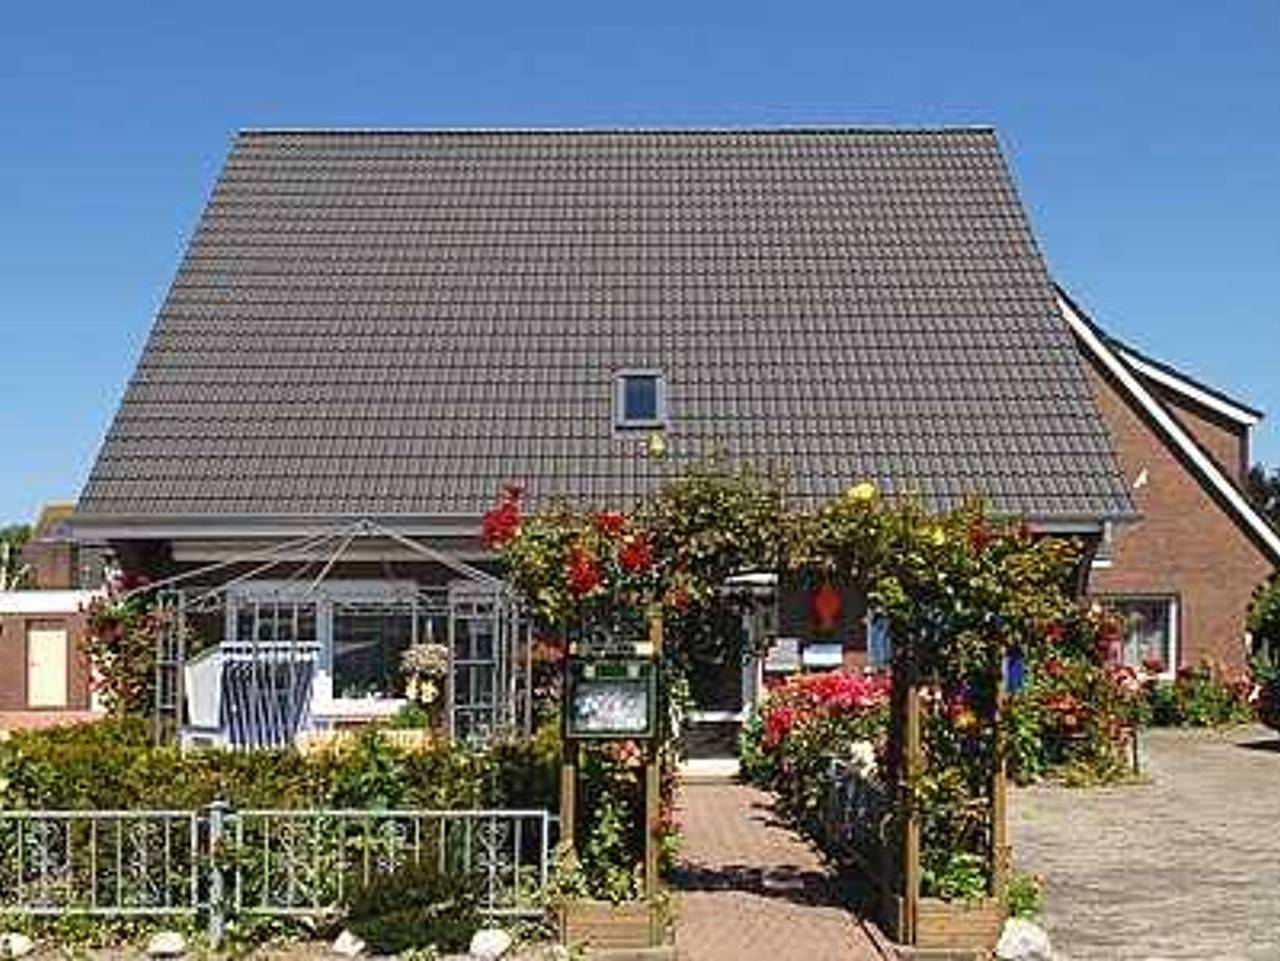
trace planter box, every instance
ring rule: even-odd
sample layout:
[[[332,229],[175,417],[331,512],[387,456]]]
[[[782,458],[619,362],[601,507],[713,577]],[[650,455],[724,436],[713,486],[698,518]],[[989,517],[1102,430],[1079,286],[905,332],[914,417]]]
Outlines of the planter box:
[[[593,949],[634,949],[655,946],[661,942],[658,918],[652,905],[645,901],[625,902],[617,905],[603,901],[580,899],[567,902],[560,911],[561,941],[568,946],[584,944]]]
[[[989,951],[995,948],[1005,917],[1004,906],[998,899],[990,898],[975,902],[947,901],[935,898],[922,898],[918,908],[916,945],[921,948],[971,949]]]

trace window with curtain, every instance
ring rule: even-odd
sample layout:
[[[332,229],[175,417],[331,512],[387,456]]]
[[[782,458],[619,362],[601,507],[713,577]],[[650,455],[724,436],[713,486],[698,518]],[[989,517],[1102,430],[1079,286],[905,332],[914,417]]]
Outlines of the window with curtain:
[[[1122,653],[1122,661],[1129,666],[1152,668],[1158,665],[1161,672],[1168,672],[1176,669],[1176,599],[1171,597],[1110,597],[1105,601],[1125,619],[1125,632]]]

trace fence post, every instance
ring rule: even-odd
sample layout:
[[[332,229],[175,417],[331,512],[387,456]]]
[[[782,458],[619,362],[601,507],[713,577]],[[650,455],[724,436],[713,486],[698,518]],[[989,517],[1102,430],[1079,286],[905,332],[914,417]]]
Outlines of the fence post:
[[[209,877],[208,900],[208,938],[215,949],[221,946],[225,936],[226,922],[225,883],[223,872],[221,842],[225,829],[229,805],[220,798],[209,805]]]

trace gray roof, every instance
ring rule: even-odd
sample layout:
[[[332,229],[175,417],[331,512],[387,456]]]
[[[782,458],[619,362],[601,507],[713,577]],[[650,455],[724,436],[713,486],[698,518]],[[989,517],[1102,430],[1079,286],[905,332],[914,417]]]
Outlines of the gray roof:
[[[789,472],[800,497],[830,496],[860,477],[946,505],[977,492],[1001,510],[1046,518],[1128,515],[1132,507],[1074,343],[1058,314],[1051,285],[992,130],[964,128],[591,131],[249,131],[238,135],[80,500],[79,519],[326,515],[472,515],[486,508],[503,482],[522,481],[536,497],[566,495],[595,502],[625,502],[692,460],[713,453]],[[612,430],[612,372],[624,368],[661,368],[670,384],[669,459],[648,459],[639,436]]]

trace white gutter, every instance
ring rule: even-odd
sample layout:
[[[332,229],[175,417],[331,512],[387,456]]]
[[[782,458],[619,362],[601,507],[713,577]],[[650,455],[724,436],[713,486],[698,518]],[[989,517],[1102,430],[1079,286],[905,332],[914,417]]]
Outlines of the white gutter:
[[[1273,561],[1280,561],[1280,535],[1256,511],[1239,490],[1204,453],[1184,429],[1150,393],[1120,358],[1066,299],[1059,295],[1057,300],[1061,314],[1077,337],[1140,404],[1151,418],[1221,496],[1244,523],[1271,552]]]
[[[103,593],[102,591],[82,590],[33,590],[0,591],[0,615],[57,615],[77,613]]]

